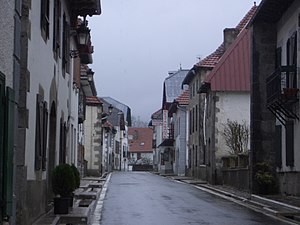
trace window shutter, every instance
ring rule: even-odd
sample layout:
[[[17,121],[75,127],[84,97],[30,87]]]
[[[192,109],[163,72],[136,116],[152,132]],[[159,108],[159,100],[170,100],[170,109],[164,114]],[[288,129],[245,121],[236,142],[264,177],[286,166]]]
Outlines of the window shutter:
[[[280,125],[276,125],[275,130],[275,144],[274,149],[275,147],[276,164],[277,167],[280,168],[282,167],[282,126]]]
[[[286,166],[288,166],[293,167],[294,165],[294,125],[293,121],[287,121],[286,124]]]
[[[47,102],[43,102],[43,133],[42,131],[43,138],[42,158],[42,170],[46,171],[46,165],[47,153],[46,148],[47,150],[47,136],[48,120],[48,115]]]
[[[43,115],[43,110],[41,109],[42,97],[41,95],[37,94],[36,107],[36,125],[35,144],[35,170],[40,170],[41,168],[41,145],[42,147],[41,138],[41,133],[42,131],[41,126],[41,122],[43,122],[43,120],[41,120],[41,116]]]

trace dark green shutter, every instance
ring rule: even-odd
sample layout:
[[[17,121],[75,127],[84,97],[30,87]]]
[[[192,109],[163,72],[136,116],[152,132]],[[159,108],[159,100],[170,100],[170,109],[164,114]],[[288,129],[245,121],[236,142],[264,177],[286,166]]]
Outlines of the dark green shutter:
[[[286,124],[286,166],[288,166],[293,167],[294,165],[294,125],[293,121],[287,121]]]
[[[42,170],[46,171],[46,163],[47,151],[46,153],[47,145],[47,136],[48,120],[48,115],[47,102],[43,102],[43,130],[42,135],[43,133],[43,138],[42,155]]]
[[[6,92],[6,104],[5,127],[5,133],[4,164],[4,187],[5,209],[5,214],[10,216],[12,215],[13,203],[13,169],[14,165],[13,163],[14,141],[14,123],[15,101],[15,95],[13,89],[7,87]]]
[[[276,164],[277,167],[280,168],[282,167],[282,126],[280,125],[276,125],[275,130],[275,144],[274,149],[275,147]]]
[[[41,115],[43,112],[41,109],[42,96],[38,94],[37,93],[36,106],[36,124],[35,141],[35,170],[40,170],[41,168],[41,144],[42,146],[41,139],[41,135],[42,131],[41,128],[43,121],[41,121]]]
[[[4,77],[3,77],[0,72],[0,222],[3,217],[4,209],[4,201],[3,185],[4,183],[3,178],[4,158],[3,160],[4,146],[4,129],[5,105],[5,82]]]

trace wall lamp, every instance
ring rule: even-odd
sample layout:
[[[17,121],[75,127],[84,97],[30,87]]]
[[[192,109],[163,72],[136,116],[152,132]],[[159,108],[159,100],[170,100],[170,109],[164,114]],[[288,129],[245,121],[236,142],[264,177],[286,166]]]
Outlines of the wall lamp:
[[[107,119],[108,116],[112,114],[113,108],[114,107],[110,104],[108,107],[108,113],[104,112],[102,112],[101,117],[102,123],[105,123]]]
[[[72,34],[70,35],[76,35],[77,37],[77,43],[79,46],[80,47],[88,45],[90,40],[90,30],[87,26],[87,22],[84,18],[84,20],[76,30],[77,31],[73,30],[74,31],[70,33]],[[70,50],[70,56],[71,58],[75,58],[79,56],[79,50]]]
[[[89,68],[86,72],[87,76],[87,80],[90,82],[94,81],[93,80],[94,72]]]

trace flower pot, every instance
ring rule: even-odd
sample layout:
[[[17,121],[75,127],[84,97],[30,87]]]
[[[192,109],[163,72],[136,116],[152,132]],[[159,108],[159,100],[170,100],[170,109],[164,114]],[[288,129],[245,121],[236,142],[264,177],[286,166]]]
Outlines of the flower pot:
[[[54,197],[54,214],[68,214],[69,212],[70,198],[64,197]]]

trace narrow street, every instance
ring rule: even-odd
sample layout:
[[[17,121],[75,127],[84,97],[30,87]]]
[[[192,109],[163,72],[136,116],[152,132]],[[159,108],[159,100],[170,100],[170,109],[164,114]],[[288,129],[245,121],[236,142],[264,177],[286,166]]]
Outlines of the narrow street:
[[[102,214],[101,225],[185,225],[189,224],[218,225],[254,225],[263,224],[265,225],[286,224],[284,223],[248,209],[235,204],[235,203],[215,197],[190,185],[172,181],[166,178],[145,172],[114,172],[111,177],[105,199]]]

